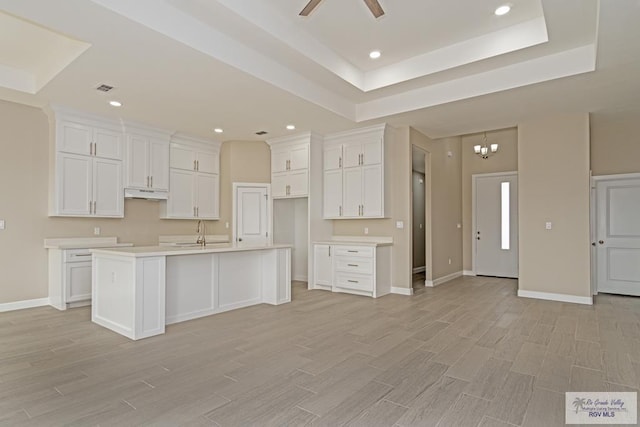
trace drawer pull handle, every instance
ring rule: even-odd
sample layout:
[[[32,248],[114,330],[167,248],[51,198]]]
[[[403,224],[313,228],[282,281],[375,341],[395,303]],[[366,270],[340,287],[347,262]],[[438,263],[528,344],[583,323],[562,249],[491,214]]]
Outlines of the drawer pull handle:
[[[352,253],[357,253],[360,251],[356,250],[347,250],[347,252]]]
[[[348,266],[353,267],[357,267],[360,265],[354,264],[347,264]]]
[[[77,254],[72,256],[76,257],[84,257],[91,256],[91,254]]]
[[[359,281],[353,280],[348,280],[349,283],[359,283]]]

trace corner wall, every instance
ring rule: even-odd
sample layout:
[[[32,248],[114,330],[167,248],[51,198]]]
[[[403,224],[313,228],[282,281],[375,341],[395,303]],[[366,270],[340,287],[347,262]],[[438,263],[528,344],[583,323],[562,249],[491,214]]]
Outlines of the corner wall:
[[[555,116],[521,123],[518,128],[519,244],[519,294],[530,292],[550,293],[590,300],[590,270],[589,207],[590,188],[589,133],[589,116],[585,113]],[[546,230],[544,224],[551,221],[554,229]]]

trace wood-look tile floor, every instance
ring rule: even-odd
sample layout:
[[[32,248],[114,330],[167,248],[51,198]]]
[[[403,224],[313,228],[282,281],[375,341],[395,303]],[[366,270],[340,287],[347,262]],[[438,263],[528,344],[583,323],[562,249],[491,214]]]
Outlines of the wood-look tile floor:
[[[637,391],[640,386],[640,298],[599,295],[594,307],[518,298],[516,280],[464,277],[433,289],[417,285],[414,297],[391,295],[378,299],[308,290],[302,282],[294,285],[292,303],[276,307],[261,305],[169,326],[165,335],[134,342],[91,323],[88,307],[62,312],[46,307],[0,314],[0,426],[110,425],[275,426],[321,425],[392,426],[559,426],[564,424],[564,391]]]

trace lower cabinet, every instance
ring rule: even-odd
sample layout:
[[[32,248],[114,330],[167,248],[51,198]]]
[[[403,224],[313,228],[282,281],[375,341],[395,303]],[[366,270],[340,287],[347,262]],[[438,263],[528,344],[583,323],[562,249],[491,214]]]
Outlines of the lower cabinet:
[[[92,258],[89,249],[49,249],[49,299],[52,306],[61,310],[76,306],[90,305],[92,297]]]
[[[367,246],[339,244],[315,244],[314,249],[314,279],[313,288],[322,289],[368,296],[375,298],[390,293],[391,289],[391,246]]]

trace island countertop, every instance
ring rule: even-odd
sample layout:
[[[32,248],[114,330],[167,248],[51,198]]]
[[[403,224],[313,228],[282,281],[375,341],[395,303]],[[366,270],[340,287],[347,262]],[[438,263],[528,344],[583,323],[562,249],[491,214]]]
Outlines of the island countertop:
[[[202,247],[166,246],[156,246],[122,247],[91,249],[91,252],[95,254],[114,255],[138,258],[145,257],[200,254],[236,252],[275,249],[291,248],[291,245],[283,244],[250,245],[224,244],[213,244],[215,245]]]

